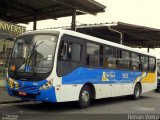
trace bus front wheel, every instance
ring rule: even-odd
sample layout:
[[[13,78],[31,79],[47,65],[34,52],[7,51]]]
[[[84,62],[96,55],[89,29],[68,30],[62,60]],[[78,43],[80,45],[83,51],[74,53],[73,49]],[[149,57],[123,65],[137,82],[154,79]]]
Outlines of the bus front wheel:
[[[90,105],[91,97],[91,90],[89,86],[83,86],[80,92],[78,104],[79,109],[80,108],[86,108]]]

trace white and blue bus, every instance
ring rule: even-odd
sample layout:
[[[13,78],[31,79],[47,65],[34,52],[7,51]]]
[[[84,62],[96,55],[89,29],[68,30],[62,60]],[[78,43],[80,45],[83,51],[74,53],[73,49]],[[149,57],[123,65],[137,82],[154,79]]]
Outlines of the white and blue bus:
[[[128,95],[135,99],[139,98],[141,93],[144,93],[156,89],[157,85],[156,64],[156,57],[148,53],[142,52],[126,46],[118,44],[94,37],[76,32],[68,30],[43,30],[41,31],[34,31],[25,33],[16,38],[16,41],[10,58],[8,72],[8,84],[7,86],[9,95],[33,101],[52,102],[58,102],[77,101],[79,107],[84,108],[89,106],[91,99],[99,99],[103,98],[119,96]]]

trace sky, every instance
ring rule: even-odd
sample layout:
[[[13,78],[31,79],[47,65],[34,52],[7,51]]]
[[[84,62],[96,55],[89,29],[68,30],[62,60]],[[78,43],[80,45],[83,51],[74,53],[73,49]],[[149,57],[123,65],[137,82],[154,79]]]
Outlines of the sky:
[[[76,20],[77,24],[77,25],[82,24],[100,23],[104,23],[109,22],[107,23],[115,22],[119,22],[117,21],[128,23],[137,25],[150,27],[155,28],[159,28],[160,30],[160,16],[159,11],[160,13],[160,6],[159,8],[160,2],[160,0],[95,0],[100,3],[101,3],[107,7],[104,13],[98,13],[96,16],[88,14],[86,15],[77,16]],[[54,27],[69,26],[71,25],[71,17],[67,17],[63,18],[60,18],[56,20],[47,20],[39,21],[37,24],[37,29],[52,28]],[[158,49],[151,49],[150,52],[156,54],[159,58],[160,56],[160,50]],[[33,28],[33,23],[30,23],[26,25],[22,25],[27,27],[27,30],[32,30]],[[144,49],[142,50],[146,51],[148,50]]]

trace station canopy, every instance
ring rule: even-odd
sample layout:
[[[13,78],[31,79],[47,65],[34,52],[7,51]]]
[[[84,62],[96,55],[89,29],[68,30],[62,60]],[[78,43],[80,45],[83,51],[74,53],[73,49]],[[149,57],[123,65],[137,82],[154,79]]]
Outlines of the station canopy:
[[[103,5],[93,0],[0,0],[0,19],[6,21],[16,23],[26,23],[34,21],[36,18],[37,22],[39,20],[52,19],[56,19],[61,17],[72,16],[73,14],[73,10],[77,9],[77,15],[85,14],[87,13],[92,14],[96,15],[95,14],[100,12],[104,12],[106,7]]]
[[[122,33],[122,36],[123,44],[131,47],[142,48],[160,48],[160,29],[158,29],[147,27],[130,24],[125,23],[121,22],[119,22],[117,23],[110,24],[106,23],[97,24],[83,25],[77,26],[77,27],[76,31],[93,36],[108,40],[113,42],[120,43],[120,33]]]

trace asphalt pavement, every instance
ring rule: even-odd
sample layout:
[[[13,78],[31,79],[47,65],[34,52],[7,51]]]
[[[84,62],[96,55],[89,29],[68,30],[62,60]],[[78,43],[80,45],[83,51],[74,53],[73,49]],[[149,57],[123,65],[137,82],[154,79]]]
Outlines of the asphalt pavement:
[[[98,100],[92,101],[91,105],[89,108],[85,109],[79,109],[76,107],[74,102],[58,103],[51,103],[31,102],[12,103],[8,104],[0,104],[0,110],[1,118],[3,119],[11,117],[15,118],[15,120],[67,120],[76,120],[74,119],[81,120],[102,120],[100,119],[109,120],[130,120],[128,119],[134,120],[135,116],[139,116],[135,119],[140,119],[144,118],[148,120],[159,120],[160,116],[160,103],[159,105],[160,99],[160,93],[157,93],[153,91],[143,94],[139,100],[131,100],[126,97],[127,96],[113,98],[109,98]]]

